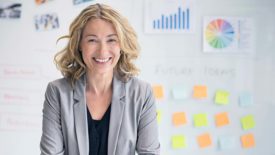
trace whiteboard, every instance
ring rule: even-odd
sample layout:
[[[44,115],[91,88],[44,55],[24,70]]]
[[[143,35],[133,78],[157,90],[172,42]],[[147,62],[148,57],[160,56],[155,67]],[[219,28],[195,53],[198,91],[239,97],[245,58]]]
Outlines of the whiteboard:
[[[254,0],[233,0],[229,1],[223,0],[197,0],[193,1],[195,15],[192,16],[194,25],[192,33],[170,33],[151,34],[144,31],[146,1],[122,0],[112,0],[92,1],[77,5],[64,0],[53,0],[39,6],[33,1],[21,0],[22,7],[21,17],[17,19],[0,19],[0,111],[0,154],[10,155],[23,154],[39,154],[39,145],[41,134],[42,109],[45,89],[48,82],[62,76],[56,69],[53,60],[54,54],[63,47],[66,41],[62,41],[56,44],[57,38],[68,33],[69,24],[78,13],[88,5],[97,2],[107,3],[117,9],[128,18],[137,33],[141,48],[141,54],[136,63],[141,70],[139,78],[155,85],[161,85],[164,91],[163,98],[157,100],[157,110],[162,111],[162,118],[159,124],[159,129],[162,155],[176,155],[180,154],[209,155],[221,154],[226,155],[236,154],[245,155],[274,155],[275,125],[272,121],[275,110],[275,102],[273,98],[275,94],[275,54],[274,50],[275,30],[275,0],[264,0],[260,1]],[[205,16],[248,17],[254,19],[254,50],[247,53],[203,53],[203,20]],[[35,15],[41,15],[47,13],[55,13],[59,21],[59,28],[45,31],[36,31],[34,21]],[[219,137],[224,135],[229,135],[236,138],[236,144],[233,149],[221,150],[218,143]],[[214,100],[216,91],[220,89],[226,90],[230,93],[228,106],[218,106]],[[230,124],[220,128],[216,128],[214,116],[218,113],[226,111],[230,119]],[[200,100],[192,98],[194,85],[207,85],[207,98]],[[249,91],[253,97],[253,105],[248,107],[240,107],[239,102],[239,97],[242,91]],[[195,127],[193,118],[196,113],[206,113],[208,118],[208,126],[200,128]],[[187,145],[185,148],[173,149],[171,137],[178,134],[185,135]],[[247,149],[242,147],[240,136],[251,132],[255,139],[255,146]],[[175,127],[172,122],[172,117],[175,112],[186,112],[187,124]],[[255,123],[255,128],[244,130],[239,119],[248,114],[253,114]],[[212,144],[205,148],[200,148],[197,141],[197,136],[203,133],[207,133],[211,135]],[[187,97],[183,99],[175,99],[172,91],[177,87],[186,88]]]

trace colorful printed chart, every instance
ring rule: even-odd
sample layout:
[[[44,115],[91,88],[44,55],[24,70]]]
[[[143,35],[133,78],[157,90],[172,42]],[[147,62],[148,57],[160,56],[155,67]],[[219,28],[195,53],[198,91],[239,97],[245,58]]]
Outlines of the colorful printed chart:
[[[214,48],[220,49],[223,48],[228,47],[231,43],[233,41],[235,32],[231,24],[228,22],[222,19],[217,19],[209,23],[205,31],[205,33],[206,39],[210,46],[211,46]]]
[[[180,33],[194,33],[195,21],[195,12],[194,5],[195,1],[193,0],[146,0],[145,5],[145,32],[153,34],[153,33],[158,34]]]

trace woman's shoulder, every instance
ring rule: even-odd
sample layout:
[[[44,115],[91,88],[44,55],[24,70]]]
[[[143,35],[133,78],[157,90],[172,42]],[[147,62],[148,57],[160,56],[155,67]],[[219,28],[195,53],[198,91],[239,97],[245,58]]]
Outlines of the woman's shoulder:
[[[65,77],[63,77],[61,78],[55,79],[49,82],[50,84],[54,85],[58,86],[56,85],[69,84],[69,79]]]
[[[126,83],[127,86],[128,84],[129,88],[130,88],[138,90],[148,90],[146,89],[151,88],[151,86],[148,82],[141,79],[137,77],[130,77]]]
[[[63,78],[59,78],[49,82],[48,85],[57,89],[67,89],[71,87],[70,80],[68,78],[64,77]]]

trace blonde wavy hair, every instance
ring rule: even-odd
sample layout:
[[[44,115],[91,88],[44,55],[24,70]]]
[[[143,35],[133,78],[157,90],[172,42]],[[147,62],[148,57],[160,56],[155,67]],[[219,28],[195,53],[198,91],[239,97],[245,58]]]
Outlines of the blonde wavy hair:
[[[56,41],[66,38],[68,39],[68,43],[66,47],[55,55],[54,60],[57,67],[61,72],[63,76],[69,78],[72,85],[74,85],[75,81],[81,77],[86,71],[86,66],[83,60],[79,47],[82,36],[83,29],[89,20],[96,19],[102,19],[111,23],[112,23],[117,33],[121,50],[121,54],[118,62],[116,66],[115,70],[119,75],[122,79],[128,79],[129,77],[137,75],[139,71],[137,67],[134,65],[133,61],[138,57],[140,48],[137,40],[137,36],[133,28],[129,24],[127,19],[120,15],[117,11],[113,9],[109,6],[102,4],[95,4],[89,6],[82,11],[73,21],[70,26],[69,31],[69,35],[62,36]]]

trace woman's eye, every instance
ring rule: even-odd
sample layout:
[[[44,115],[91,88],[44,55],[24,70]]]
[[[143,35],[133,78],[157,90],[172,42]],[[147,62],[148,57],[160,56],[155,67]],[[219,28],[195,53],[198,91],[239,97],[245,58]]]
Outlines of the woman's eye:
[[[97,42],[97,40],[95,39],[89,39],[88,42]]]
[[[108,42],[116,42],[118,40],[114,39],[109,39]]]

